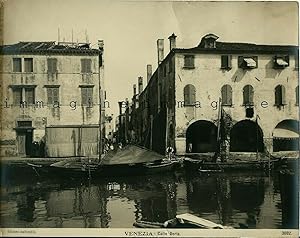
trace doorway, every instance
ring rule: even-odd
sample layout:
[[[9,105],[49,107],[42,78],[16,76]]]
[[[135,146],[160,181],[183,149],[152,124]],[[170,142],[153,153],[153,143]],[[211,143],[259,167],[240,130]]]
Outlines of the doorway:
[[[18,152],[19,156],[27,156],[31,155],[32,150],[33,134],[33,129],[17,129],[17,140]]]

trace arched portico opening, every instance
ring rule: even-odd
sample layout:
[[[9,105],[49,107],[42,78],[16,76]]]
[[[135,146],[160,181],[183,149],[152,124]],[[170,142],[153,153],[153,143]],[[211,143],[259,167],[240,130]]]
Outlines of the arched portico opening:
[[[287,119],[289,120],[284,120],[279,123],[278,123],[273,132],[273,150],[274,152],[283,151],[298,151],[299,149],[299,122],[296,120]]]
[[[189,153],[197,153],[214,152],[216,151],[217,141],[217,128],[212,122],[203,120],[200,120],[193,123],[187,128],[186,137],[186,152]]]
[[[259,125],[255,122],[248,120],[244,120],[235,124],[232,128],[230,134],[230,151],[235,152],[263,152],[264,148],[263,139],[263,133]]]

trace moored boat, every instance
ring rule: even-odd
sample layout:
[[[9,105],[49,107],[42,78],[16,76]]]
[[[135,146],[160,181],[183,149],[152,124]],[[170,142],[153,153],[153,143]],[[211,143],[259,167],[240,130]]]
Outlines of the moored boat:
[[[209,171],[217,171],[219,172],[224,171],[233,171],[237,170],[241,171],[242,170],[246,171],[250,170],[268,170],[277,169],[283,162],[283,160],[279,158],[265,159],[254,161],[249,160],[227,161],[222,162],[220,161],[214,162],[210,162],[203,160],[187,158],[185,158],[184,161],[184,165],[187,170]]]
[[[138,221],[133,224],[135,227],[142,228],[190,228],[211,229],[233,229],[233,227],[228,226],[224,226],[202,218],[196,216],[188,213],[184,213],[186,214],[181,214],[176,216],[175,218],[168,220],[163,223],[144,221]]]

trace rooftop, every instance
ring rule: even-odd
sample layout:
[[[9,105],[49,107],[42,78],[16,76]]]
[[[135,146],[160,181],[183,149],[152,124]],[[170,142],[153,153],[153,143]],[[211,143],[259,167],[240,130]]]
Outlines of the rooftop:
[[[90,48],[90,43],[70,44],[65,43],[61,44],[62,43],[56,44],[56,42],[54,41],[50,41],[48,42],[20,42],[15,44],[7,45],[0,46],[0,54],[24,54],[22,53],[29,54],[27,53],[36,54],[42,54],[46,53],[59,54],[88,54],[92,55],[101,53],[99,49],[94,49]]]

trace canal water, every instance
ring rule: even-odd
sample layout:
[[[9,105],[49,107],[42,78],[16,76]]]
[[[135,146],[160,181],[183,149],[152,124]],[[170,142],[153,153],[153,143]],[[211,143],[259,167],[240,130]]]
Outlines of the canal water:
[[[213,174],[188,173],[180,172],[161,175],[102,178],[89,181],[72,180],[71,178],[59,179],[42,179],[33,174],[24,176],[20,173],[13,177],[2,182],[1,191],[1,227],[58,228],[67,228],[71,227],[82,228],[86,227],[111,228],[132,228],[135,221],[140,220],[163,222],[173,217],[177,214],[190,213],[223,225],[238,227],[240,223],[249,228],[279,229],[286,228],[296,228],[297,221],[292,211],[296,208],[283,203],[283,198],[279,175],[276,173],[271,175],[262,173],[225,173]]]

